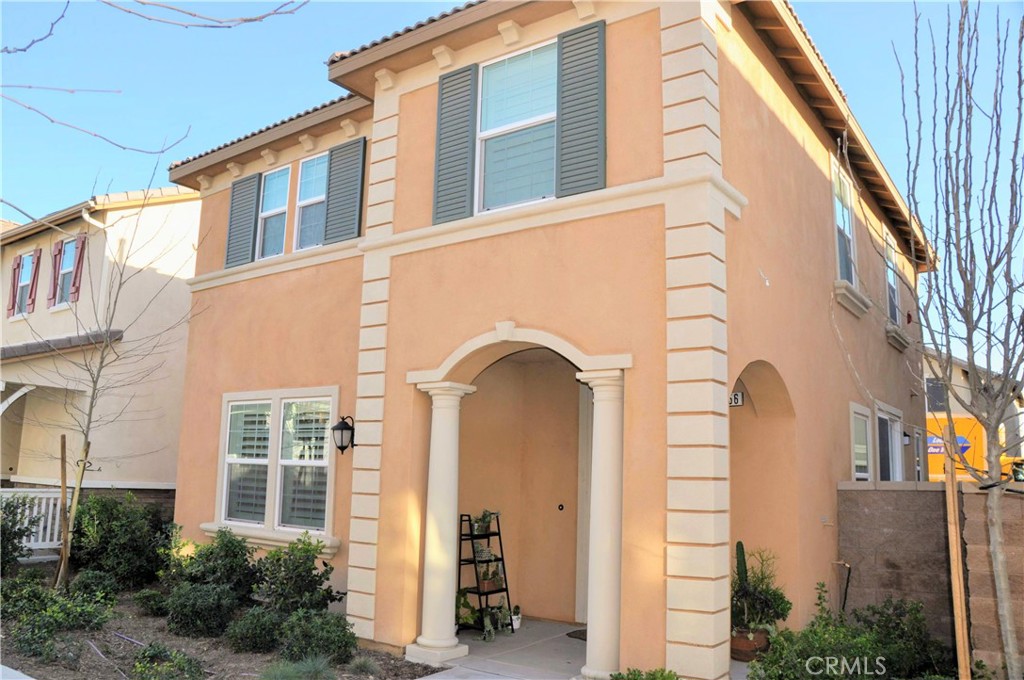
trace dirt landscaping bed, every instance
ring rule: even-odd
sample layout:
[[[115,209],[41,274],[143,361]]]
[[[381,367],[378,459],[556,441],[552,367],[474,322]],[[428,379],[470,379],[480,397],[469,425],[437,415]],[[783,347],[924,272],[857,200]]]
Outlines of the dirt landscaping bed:
[[[119,680],[132,677],[133,659],[140,646],[118,634],[142,644],[159,642],[171,649],[183,652],[197,659],[211,680],[257,679],[263,671],[279,659],[277,654],[233,653],[222,638],[187,638],[168,633],[165,618],[144,616],[129,594],[121,596],[114,610],[116,616],[97,631],[77,630],[59,634],[61,658],[53,663],[44,663],[41,659],[19,655],[4,640],[2,652],[3,664],[39,680]],[[381,651],[360,649],[355,656],[372,659],[380,668],[379,680],[411,680],[437,673],[440,669],[409,662]],[[338,679],[366,678],[370,676],[348,673],[344,667],[336,669]]]

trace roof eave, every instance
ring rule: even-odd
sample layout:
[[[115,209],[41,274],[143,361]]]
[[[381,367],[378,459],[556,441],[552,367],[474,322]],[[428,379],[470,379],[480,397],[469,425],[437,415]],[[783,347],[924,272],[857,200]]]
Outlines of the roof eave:
[[[96,201],[92,198],[20,226],[5,233],[0,238],[0,245],[5,246],[44,231],[61,225],[81,216],[83,209],[92,212],[97,209]]]
[[[224,166],[234,157],[299,134],[306,129],[337,117],[351,113],[370,104],[369,100],[357,95],[305,115],[298,117],[259,133],[243,139],[170,169],[168,178],[174,183],[194,189],[200,189],[198,177],[203,174],[217,174],[227,167],[215,168],[219,165]]]

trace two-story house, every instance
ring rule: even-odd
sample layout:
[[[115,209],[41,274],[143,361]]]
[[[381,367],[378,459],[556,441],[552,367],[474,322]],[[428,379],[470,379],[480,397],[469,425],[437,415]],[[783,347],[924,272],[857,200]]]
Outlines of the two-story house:
[[[786,2],[599,3],[574,2],[474,2],[330,59],[327,76],[350,94],[171,166],[171,180],[202,192],[202,213],[193,300],[206,310],[190,329],[176,519],[193,540],[227,526],[262,547],[281,545],[306,529],[324,541],[358,636],[403,649],[408,658],[436,663],[467,653],[455,634],[460,514],[500,509],[509,591],[526,616],[587,624],[585,677],[602,677],[621,668],[667,666],[695,679],[728,676],[730,547],[736,540],[777,553],[782,585],[796,607],[789,623],[802,626],[813,612],[815,582],[837,582],[836,488],[840,481],[912,479],[915,454],[903,435],[925,428],[914,292],[927,246],[835,81]],[[334,446],[350,415],[354,420],[355,448]]]
[[[90,425],[90,466],[83,483],[85,488],[131,490],[150,499],[173,503],[183,391],[187,326],[191,302],[186,280],[193,276],[200,204],[197,192],[174,187],[97,196],[26,224],[6,228],[2,234],[3,293],[7,308],[2,322],[3,430],[2,464],[5,484],[22,487],[57,487],[60,482],[60,435],[67,435],[67,478],[73,481],[86,427]],[[111,350],[105,359],[98,358],[105,343]],[[90,414],[90,394],[99,395]]]

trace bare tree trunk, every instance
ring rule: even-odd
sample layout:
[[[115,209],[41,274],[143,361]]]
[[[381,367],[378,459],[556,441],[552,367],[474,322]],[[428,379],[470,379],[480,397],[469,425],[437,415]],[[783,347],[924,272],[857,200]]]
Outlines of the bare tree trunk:
[[[65,525],[65,530],[60,561],[55,582],[55,587],[60,587],[67,584],[69,576],[70,539],[74,529],[84,476],[87,466],[91,442],[86,440],[83,446],[81,458],[78,462],[75,487],[72,496],[71,504],[68,510],[68,519]]]
[[[988,548],[992,564],[996,603],[1000,627],[1002,643],[1008,678],[1015,680],[1022,677],[1022,668],[1016,631],[1014,605],[1015,601],[1011,591],[1004,547],[1002,498],[1005,492],[1005,487],[1001,485],[988,489],[986,501],[986,517],[989,539]],[[996,478],[999,474],[999,453],[1001,449],[997,433],[989,432],[987,441],[989,466]]]

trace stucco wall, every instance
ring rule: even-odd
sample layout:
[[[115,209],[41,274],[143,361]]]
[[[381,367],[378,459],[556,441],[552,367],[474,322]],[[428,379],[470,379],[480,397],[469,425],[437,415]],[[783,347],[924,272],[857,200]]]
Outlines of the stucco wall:
[[[851,479],[850,402],[873,408],[877,401],[901,410],[906,431],[924,427],[924,403],[920,379],[920,359],[912,348],[903,354],[888,344],[885,333],[884,263],[879,251],[881,230],[878,210],[866,192],[856,206],[857,265],[862,290],[875,306],[860,320],[839,304],[832,295],[837,269],[830,161],[835,145],[741,11],[732,10],[732,31],[719,31],[723,174],[750,201],[739,221],[729,217],[727,245],[730,385],[752,361],[765,360],[777,370],[792,400],[796,421],[794,445],[772,459],[770,442],[743,433],[739,414],[731,429],[733,482],[731,526],[732,541],[744,539],[748,548],[761,545],[788,546],[779,568],[782,584],[795,605],[790,625],[801,626],[813,613],[815,583],[824,580],[835,593],[840,575],[834,564],[838,546],[835,487],[838,481]],[[753,476],[778,459],[793,475],[776,483],[793,487],[790,502],[766,519]],[[905,448],[905,479],[914,479],[913,452]],[[917,325],[902,326],[911,337],[918,338]],[[912,308],[908,291],[903,290],[903,309]],[[913,274],[904,261],[903,274],[913,283]]]

